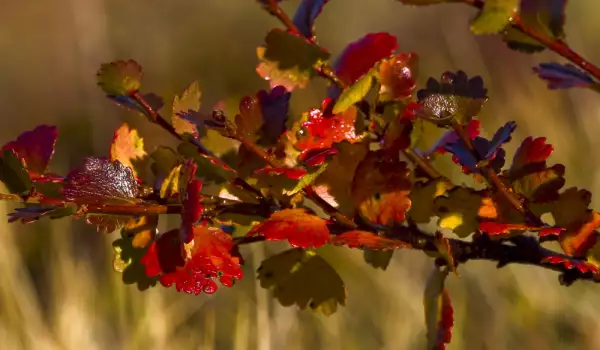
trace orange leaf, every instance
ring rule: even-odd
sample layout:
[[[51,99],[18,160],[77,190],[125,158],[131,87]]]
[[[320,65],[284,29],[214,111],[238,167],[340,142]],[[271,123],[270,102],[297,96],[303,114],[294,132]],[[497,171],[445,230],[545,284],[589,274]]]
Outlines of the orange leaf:
[[[566,229],[561,228],[551,227],[534,227],[523,224],[497,223],[499,222],[480,222],[479,229],[487,234],[492,237],[496,237],[500,236],[504,237],[510,234],[514,231],[524,231],[539,232],[539,236],[543,236],[558,235]]]
[[[344,245],[353,248],[367,248],[375,250],[392,250],[402,248],[409,248],[412,246],[405,242],[395,240],[366,231],[354,230],[356,231],[350,231],[334,237],[331,240],[331,244],[336,245]]]
[[[142,261],[146,266],[146,273],[150,278],[160,274],[160,283],[167,288],[175,284],[177,291],[198,295],[203,292],[209,294],[216,292],[217,286],[215,280],[219,280],[222,285],[229,287],[233,285],[235,279],[240,280],[243,275],[241,268],[241,257],[234,253],[234,244],[230,235],[217,228],[198,225],[193,227],[193,240],[185,246],[186,257],[184,266],[176,266],[173,272],[165,272],[159,259],[161,252],[161,245],[156,242],[152,243]],[[176,251],[172,247],[181,248],[181,242],[178,237],[176,229],[167,242],[163,246],[172,254]]]
[[[115,131],[110,150],[110,157],[111,161],[117,160],[126,166],[132,169],[134,175],[137,175],[131,161],[135,159],[139,159],[146,156],[146,152],[144,149],[144,144],[143,140],[139,135],[136,129],[130,129],[126,123],[124,123]]]
[[[263,236],[268,240],[288,240],[293,247],[298,247],[307,248],[312,247],[316,248],[325,245],[330,239],[330,232],[326,225],[326,221],[315,215],[311,214],[304,209],[286,209],[273,213],[271,217],[254,227],[248,232],[247,236]]]

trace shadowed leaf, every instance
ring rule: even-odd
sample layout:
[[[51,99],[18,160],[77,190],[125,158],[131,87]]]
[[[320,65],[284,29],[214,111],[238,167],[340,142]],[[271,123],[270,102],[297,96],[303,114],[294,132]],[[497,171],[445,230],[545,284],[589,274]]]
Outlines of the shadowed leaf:
[[[3,146],[3,151],[9,150],[13,150],[17,156],[22,161],[23,165],[33,180],[40,177],[46,173],[47,169],[55,150],[55,146],[58,136],[57,128],[55,126],[41,125],[32,130],[24,132],[14,141],[9,142]]]
[[[97,83],[107,95],[123,96],[127,96],[140,89],[142,76],[142,67],[134,60],[121,60],[108,63],[102,64],[97,74]]]

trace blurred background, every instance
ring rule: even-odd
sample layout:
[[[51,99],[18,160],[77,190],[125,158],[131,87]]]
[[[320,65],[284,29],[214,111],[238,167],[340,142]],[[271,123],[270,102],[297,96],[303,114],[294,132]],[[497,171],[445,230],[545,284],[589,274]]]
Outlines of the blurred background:
[[[425,339],[422,293],[431,262],[423,253],[406,251],[396,253],[387,271],[375,270],[362,261],[362,252],[330,248],[324,253],[345,281],[349,292],[347,305],[330,317],[280,306],[255,280],[255,270],[262,259],[274,250],[260,246],[242,248],[246,257],[245,278],[233,288],[221,288],[214,296],[190,296],[159,287],[143,292],[122,283],[120,274],[113,272],[111,243],[119,234],[101,235],[78,221],[68,219],[27,225],[0,223],[0,350],[183,349],[281,350],[294,349],[424,349]],[[209,110],[222,98],[232,110],[240,97],[268,86],[255,74],[256,47],[262,43],[267,30],[280,24],[261,10],[254,0],[34,0],[16,1],[0,0],[0,104],[2,108],[0,139],[2,144],[41,123],[57,124],[60,134],[52,170],[60,174],[81,163],[85,155],[107,156],[113,131],[124,121],[139,129],[149,150],[159,144],[174,144],[166,133],[106,101],[93,79],[100,63],[123,58],[135,58],[145,70],[144,91],[159,93],[168,101],[197,78],[203,89],[203,109]],[[491,132],[508,120],[518,121],[517,141],[527,135],[544,136],[556,147],[551,161],[566,164],[568,184],[600,193],[600,179],[595,176],[600,164],[595,156],[600,140],[595,136],[600,126],[600,97],[590,90],[550,91],[530,72],[534,63],[561,59],[550,52],[531,56],[509,51],[498,37],[476,38],[468,32],[468,19],[476,13],[465,5],[442,5],[415,9],[391,0],[331,0],[316,23],[320,42],[336,55],[350,42],[369,32],[387,31],[399,37],[400,49],[420,54],[421,82],[446,70],[464,69],[469,75],[483,75],[491,98],[482,116],[484,130]],[[515,265],[497,271],[492,263],[475,262],[462,267],[460,279],[450,277],[448,283],[456,313],[451,349],[467,350],[538,349],[600,349],[600,286],[580,282],[568,288],[559,286],[556,273]],[[598,39],[600,5],[594,0],[580,0],[569,3],[566,28],[569,44],[590,61],[600,63]],[[319,102],[327,86],[319,80],[309,89],[293,94],[292,110],[294,117]],[[289,0],[283,6],[292,14],[299,1]],[[0,216],[12,211],[12,204],[0,205]],[[457,169],[447,168],[445,174],[458,176]],[[221,147],[211,137],[212,148]],[[517,144],[506,147],[510,155]],[[600,207],[596,196],[592,206]]]

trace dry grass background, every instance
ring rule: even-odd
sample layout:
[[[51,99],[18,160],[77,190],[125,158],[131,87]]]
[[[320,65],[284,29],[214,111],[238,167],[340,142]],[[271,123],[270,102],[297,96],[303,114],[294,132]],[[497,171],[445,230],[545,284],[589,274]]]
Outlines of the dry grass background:
[[[285,350],[300,349],[424,349],[424,331],[421,296],[430,261],[419,252],[399,252],[386,272],[375,270],[363,264],[360,252],[330,248],[325,253],[347,283],[349,294],[348,305],[330,318],[279,306],[253,279],[255,267],[272,249],[258,246],[244,249],[247,256],[246,278],[233,289],[222,288],[216,295],[194,297],[159,288],[140,293],[135,287],[123,285],[111,268],[112,251],[110,245],[116,234],[101,236],[79,222],[62,220],[25,226],[0,224],[0,350],[41,349],[183,349]],[[159,130],[111,106],[95,86],[94,73],[100,63],[118,58],[135,58],[146,68],[145,89],[170,97],[196,78],[204,88],[203,105],[209,109],[219,98],[230,97],[231,102],[266,85],[254,74],[255,49],[269,28],[279,24],[260,10],[253,0],[32,0],[16,1],[0,0],[0,105],[2,109],[0,140],[4,142],[39,123],[56,123],[61,133],[52,170],[63,172],[89,154],[106,155],[113,130],[124,120],[140,128],[149,147],[172,141]],[[413,9],[391,0],[334,0],[327,6],[318,23],[320,39],[334,54],[366,32],[387,31],[398,36],[402,50],[420,53],[422,78],[459,68],[485,78],[491,98],[482,117],[484,128],[492,130],[510,118],[519,122],[516,140],[528,134],[547,137],[556,149],[552,160],[567,165],[568,184],[600,192],[600,180],[595,175],[600,163],[594,155],[600,141],[595,137],[600,125],[600,97],[589,91],[550,92],[531,74],[530,67],[540,61],[559,58],[549,53],[528,56],[508,51],[498,38],[476,38],[468,32],[467,20],[474,12],[461,4]],[[484,262],[463,266],[460,279],[450,278],[449,287],[455,306],[456,325],[451,349],[479,350],[526,349],[600,349],[600,286],[580,283],[568,288],[559,286],[555,274],[526,267],[496,268]],[[578,0],[569,5],[567,30],[570,44],[591,61],[600,63],[600,46],[595,35],[600,29],[596,14],[600,9],[596,0]],[[324,90],[324,83],[317,83],[315,89],[300,92],[293,97],[294,114],[317,102]],[[1,205],[0,217],[12,209],[11,205]],[[289,1],[284,7],[292,10],[298,1]]]

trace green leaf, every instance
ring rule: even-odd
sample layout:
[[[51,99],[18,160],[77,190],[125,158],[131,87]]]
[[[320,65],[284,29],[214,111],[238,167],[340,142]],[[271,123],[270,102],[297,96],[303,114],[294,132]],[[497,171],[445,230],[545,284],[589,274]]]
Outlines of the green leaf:
[[[122,279],[125,284],[136,284],[139,291],[143,291],[151,287],[155,286],[158,281],[158,277],[148,277],[145,272],[145,265],[141,261],[142,257],[146,254],[149,244],[142,248],[136,248],[133,243],[135,238],[135,235],[127,235],[124,229],[121,235],[121,237],[113,242],[114,258],[113,263],[113,267],[115,271],[122,273]]]
[[[195,137],[198,137],[198,131],[195,124],[179,116],[180,113],[188,113],[189,111],[198,112],[200,108],[200,99],[202,94],[198,81],[194,81],[185,89],[181,96],[175,96],[173,102],[171,119],[173,126],[178,134],[182,135],[187,133]]]
[[[448,292],[444,287],[445,281],[449,271],[440,269],[439,267],[435,267],[427,282],[424,294],[424,301],[425,317],[427,328],[427,349],[444,349],[446,344],[450,342],[451,338],[451,329],[454,323],[453,316],[453,310]]]
[[[298,35],[279,29],[273,29],[267,35],[265,40],[266,46],[257,48],[257,55],[261,63],[257,66],[257,71],[262,78],[269,80],[272,86],[280,85],[285,87],[288,91],[292,91],[296,87],[302,88],[306,86],[308,82],[316,73],[314,67],[320,65],[329,59],[330,55],[328,52],[324,51],[317,45]]]
[[[183,162],[182,158],[176,151],[169,147],[163,146],[159,146],[150,154],[150,158],[154,161],[151,166],[151,169],[155,176],[167,176],[174,167]]]
[[[258,270],[258,277],[262,288],[272,289],[275,298],[284,306],[290,306],[295,304],[301,309],[308,307],[314,311],[319,311],[328,316],[334,313],[337,309],[338,304],[345,305],[347,294],[345,285],[341,278],[333,268],[321,257],[312,252],[297,248],[293,248],[264,260]]]
[[[321,174],[325,171],[328,165],[327,163],[324,163],[314,171],[307,174],[300,179],[294,188],[290,191],[285,191],[284,189],[284,194],[291,196],[301,191],[305,187],[311,185],[317,178]]]
[[[373,78],[373,70],[359,79],[353,84],[349,87],[344,90],[339,97],[336,102],[333,108],[333,114],[337,114],[341,113],[345,111],[349,108],[356,103],[361,101],[369,92],[372,86]]]
[[[520,17],[523,24],[548,38],[552,40],[564,40],[565,36],[564,28],[565,20],[565,11],[568,0],[521,0]],[[526,35],[514,28],[510,27],[504,32],[504,40],[509,48],[519,51],[529,53],[541,52],[546,47],[536,40]]]
[[[32,186],[32,183],[27,171],[23,165],[21,160],[14,151],[10,149],[7,149],[2,151],[2,155],[0,158],[0,179],[5,185],[9,192],[15,194],[23,195],[29,192]]]
[[[518,11],[520,0],[487,0],[477,16],[472,20],[470,28],[473,33],[478,35],[491,34],[495,34],[500,32],[507,26]]]
[[[456,187],[447,192],[445,196],[437,197],[434,202],[434,212],[439,217],[438,224],[439,228],[444,228],[452,230],[455,234],[462,238],[466,237],[477,230],[479,226],[478,213],[483,204],[482,195],[481,193],[466,187]]]
[[[97,82],[106,94],[116,96],[128,96],[133,92],[140,90],[142,75],[143,75],[141,66],[135,60],[120,60],[108,63],[102,64],[97,74]]]
[[[385,271],[389,265],[394,252],[394,250],[374,250],[367,248],[363,248],[363,255],[364,259],[367,263],[375,268],[379,268]]]

